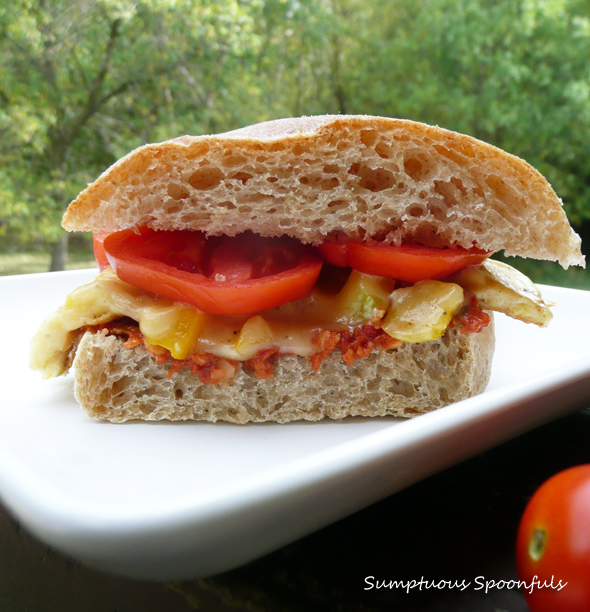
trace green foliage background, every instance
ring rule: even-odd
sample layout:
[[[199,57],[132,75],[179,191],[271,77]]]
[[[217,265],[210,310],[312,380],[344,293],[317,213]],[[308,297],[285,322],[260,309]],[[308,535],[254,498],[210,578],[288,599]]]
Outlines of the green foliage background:
[[[137,145],[180,135],[219,132],[275,117],[322,113],[366,113],[415,119],[471,134],[523,157],[545,174],[563,199],[567,213],[579,232],[590,224],[590,2],[584,0],[287,0],[13,0],[0,4],[0,237],[5,247],[37,245],[45,249],[60,239],[60,218],[68,202],[110,164]]]

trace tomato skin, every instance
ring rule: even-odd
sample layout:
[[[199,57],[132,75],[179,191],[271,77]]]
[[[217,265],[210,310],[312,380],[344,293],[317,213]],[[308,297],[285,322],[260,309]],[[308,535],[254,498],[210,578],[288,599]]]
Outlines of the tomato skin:
[[[476,248],[464,249],[459,247],[443,249],[414,244],[408,244],[397,246],[378,243],[372,244],[360,242],[339,243],[335,242],[325,242],[317,248],[326,261],[334,265],[350,267],[364,273],[414,283],[422,280],[443,278],[470,265],[478,265],[492,254]]]
[[[522,588],[531,612],[587,612],[590,608],[590,463],[563,470],[550,478],[536,491],[525,509],[519,526],[516,544],[516,560],[519,578],[525,584]],[[529,587],[535,578],[541,585],[545,583],[554,587]],[[558,589],[559,581],[564,587]]]
[[[129,230],[114,233],[104,238],[104,248],[108,261],[119,278],[135,286],[173,300],[187,303],[207,313],[225,315],[251,314],[302,298],[313,288],[322,267],[322,262],[314,251],[290,239],[274,239],[243,235],[232,237],[207,238],[200,233],[180,230],[161,232],[143,228],[139,233]]]
[[[336,266],[343,267],[349,267],[349,258],[348,249],[350,243],[342,242],[327,241],[317,246],[318,250],[325,261]]]
[[[104,248],[104,239],[112,232],[101,232],[93,235],[93,246],[94,256],[100,271],[104,270],[109,264]]]

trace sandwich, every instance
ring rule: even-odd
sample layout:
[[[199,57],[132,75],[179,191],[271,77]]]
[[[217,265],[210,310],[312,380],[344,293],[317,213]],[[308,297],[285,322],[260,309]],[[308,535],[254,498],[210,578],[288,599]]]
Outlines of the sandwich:
[[[48,378],[73,371],[75,397],[91,418],[116,422],[131,420],[200,420],[239,423],[388,415],[412,417],[481,393],[488,383],[494,348],[494,311],[540,326],[548,325],[552,313],[532,281],[505,263],[491,258],[494,253],[555,261],[563,266],[584,265],[579,238],[570,226],[559,198],[545,179],[525,161],[471,137],[417,122],[369,116],[317,116],[274,120],[218,135],[186,136],[136,149],[110,167],[69,205],[61,223],[66,230],[92,232],[100,274],[88,284],[75,290],[43,324],[31,343],[31,366]]]

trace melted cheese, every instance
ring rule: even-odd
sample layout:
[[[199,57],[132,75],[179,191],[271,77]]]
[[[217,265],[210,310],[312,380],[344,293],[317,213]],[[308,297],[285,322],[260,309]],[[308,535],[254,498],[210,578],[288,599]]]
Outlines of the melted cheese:
[[[271,347],[285,353],[307,357],[318,351],[311,342],[321,329],[348,329],[383,317],[389,293],[393,288],[393,281],[352,273],[340,292],[332,294],[316,289],[309,298],[295,302],[251,316],[223,316],[207,314],[185,304],[178,303],[134,287],[120,280],[111,269],[107,268],[88,284],[77,289],[67,297],[64,304],[48,317],[32,340],[30,365],[33,369],[42,371],[45,377],[59,376],[67,371],[69,358],[79,329],[85,326],[98,325],[123,317],[128,317],[136,321],[148,343],[165,347],[175,359],[185,359],[193,353],[207,352],[220,357],[240,361],[249,360],[260,350]]]
[[[496,310],[528,322],[546,326],[552,314],[530,281],[506,265],[488,261],[484,267],[469,268],[443,281],[427,281],[397,290],[393,280],[363,274],[353,271],[338,292],[332,292],[316,287],[310,297],[250,316],[218,316],[204,313],[188,305],[172,301],[134,287],[120,280],[110,268],[105,269],[94,280],[72,292],[61,307],[48,317],[32,340],[30,365],[33,369],[41,371],[45,378],[66,374],[80,328],[102,324],[125,316],[135,320],[148,343],[168,349],[174,358],[182,360],[195,353],[206,352],[223,358],[240,361],[251,359],[258,351],[268,348],[308,358],[318,351],[311,340],[323,329],[351,330],[364,324],[383,319],[383,328],[391,337],[407,342],[424,342],[440,337],[447,327],[453,315],[463,304],[463,288],[474,293],[484,308]]]

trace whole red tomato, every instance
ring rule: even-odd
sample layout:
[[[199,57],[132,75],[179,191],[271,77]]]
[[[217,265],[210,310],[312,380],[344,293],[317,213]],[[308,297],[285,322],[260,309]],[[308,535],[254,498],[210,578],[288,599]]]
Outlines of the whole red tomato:
[[[547,480],[535,493],[525,509],[519,526],[516,548],[516,559],[521,588],[525,595],[531,612],[590,612],[590,465],[580,465],[560,472]]]

